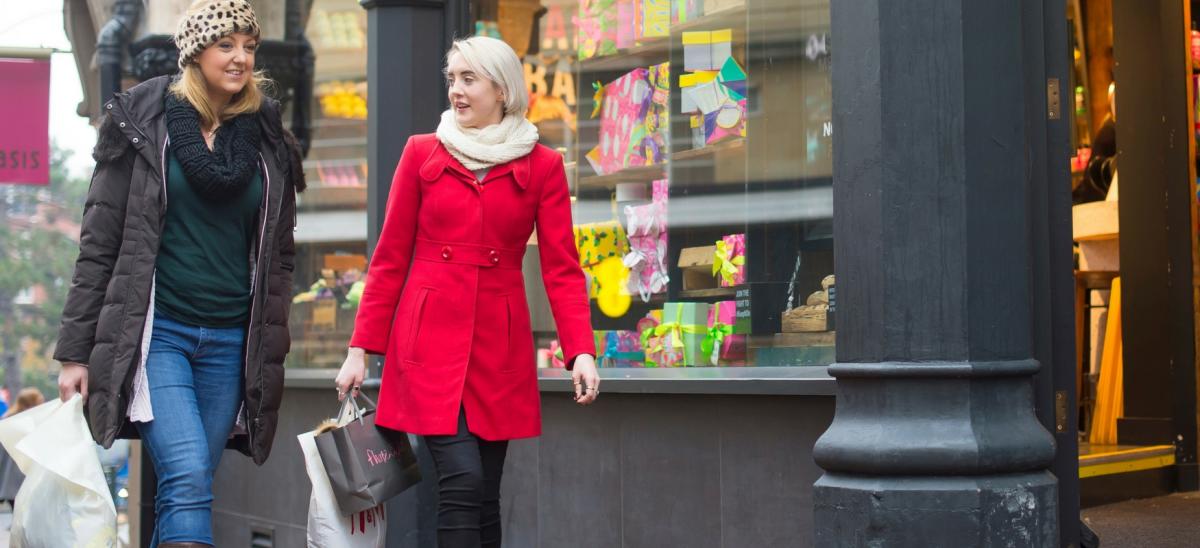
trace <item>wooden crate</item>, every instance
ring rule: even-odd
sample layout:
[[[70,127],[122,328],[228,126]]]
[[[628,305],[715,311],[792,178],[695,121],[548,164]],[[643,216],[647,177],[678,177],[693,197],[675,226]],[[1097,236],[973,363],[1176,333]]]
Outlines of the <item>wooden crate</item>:
[[[717,278],[713,275],[712,270],[716,249],[715,245],[684,248],[680,252],[679,266],[682,272],[682,291],[717,288],[718,284]]]

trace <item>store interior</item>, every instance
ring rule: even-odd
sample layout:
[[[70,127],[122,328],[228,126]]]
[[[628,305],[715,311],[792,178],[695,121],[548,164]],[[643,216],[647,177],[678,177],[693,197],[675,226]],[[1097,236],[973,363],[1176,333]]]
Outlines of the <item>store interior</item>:
[[[1067,14],[1073,61],[1068,105],[1073,105],[1071,136],[1075,154],[1070,158],[1075,248],[1076,382],[1082,499],[1085,507],[1132,497],[1148,496],[1189,488],[1196,458],[1196,327],[1197,188],[1196,184],[1197,86],[1200,82],[1200,29],[1196,3],[1184,0],[1143,4],[1110,0],[1069,0]]]

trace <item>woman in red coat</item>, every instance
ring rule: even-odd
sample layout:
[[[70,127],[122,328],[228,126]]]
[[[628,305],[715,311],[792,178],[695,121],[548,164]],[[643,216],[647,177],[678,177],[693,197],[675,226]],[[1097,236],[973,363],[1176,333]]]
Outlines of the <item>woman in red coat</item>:
[[[394,176],[382,231],[372,258],[347,358],[337,378],[339,397],[362,384],[365,353],[386,355],[376,422],[385,427],[422,435],[436,462],[440,496],[438,537],[441,548],[500,546],[499,485],[508,440],[540,435],[541,423],[533,338],[522,273],[522,256],[535,229],[543,276],[568,369],[573,369],[576,401],[583,406],[595,402],[599,388],[589,304],[573,235],[569,195],[561,156],[538,143],[537,128],[525,119],[528,101],[521,62],[510,47],[498,39],[476,37],[455,42],[448,55],[445,72],[451,108],[443,114],[436,135],[415,135],[407,143]]]

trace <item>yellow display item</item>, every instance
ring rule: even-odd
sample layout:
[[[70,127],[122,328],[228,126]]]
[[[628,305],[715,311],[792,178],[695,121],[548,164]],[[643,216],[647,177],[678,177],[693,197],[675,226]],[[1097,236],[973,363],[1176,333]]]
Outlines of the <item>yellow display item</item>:
[[[611,257],[602,261],[591,270],[598,286],[596,298],[597,305],[601,312],[612,318],[620,318],[628,312],[631,304],[631,296],[627,288],[629,270],[624,266],[623,261],[620,257]]]
[[[1102,352],[1097,400],[1092,422],[1089,440],[1092,445],[1111,445],[1117,443],[1117,419],[1123,415],[1123,362],[1120,277],[1116,277],[1112,283],[1104,345]]]

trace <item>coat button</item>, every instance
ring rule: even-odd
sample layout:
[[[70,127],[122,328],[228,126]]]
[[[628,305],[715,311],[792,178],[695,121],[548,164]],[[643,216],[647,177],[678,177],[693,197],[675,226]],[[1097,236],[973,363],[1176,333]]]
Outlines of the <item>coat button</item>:
[[[110,103],[105,105],[106,109],[111,110],[112,108],[112,104]]]
[[[124,122],[120,122],[119,125],[119,127],[123,128],[126,127],[126,123]]]
[[[139,138],[135,137],[132,140],[133,143],[135,144],[139,143]]]
[[[492,264],[497,265],[500,261],[500,257],[498,251],[493,249],[489,253],[489,259]]]
[[[449,260],[452,256],[452,250],[450,246],[443,246],[441,254],[444,260]]]

